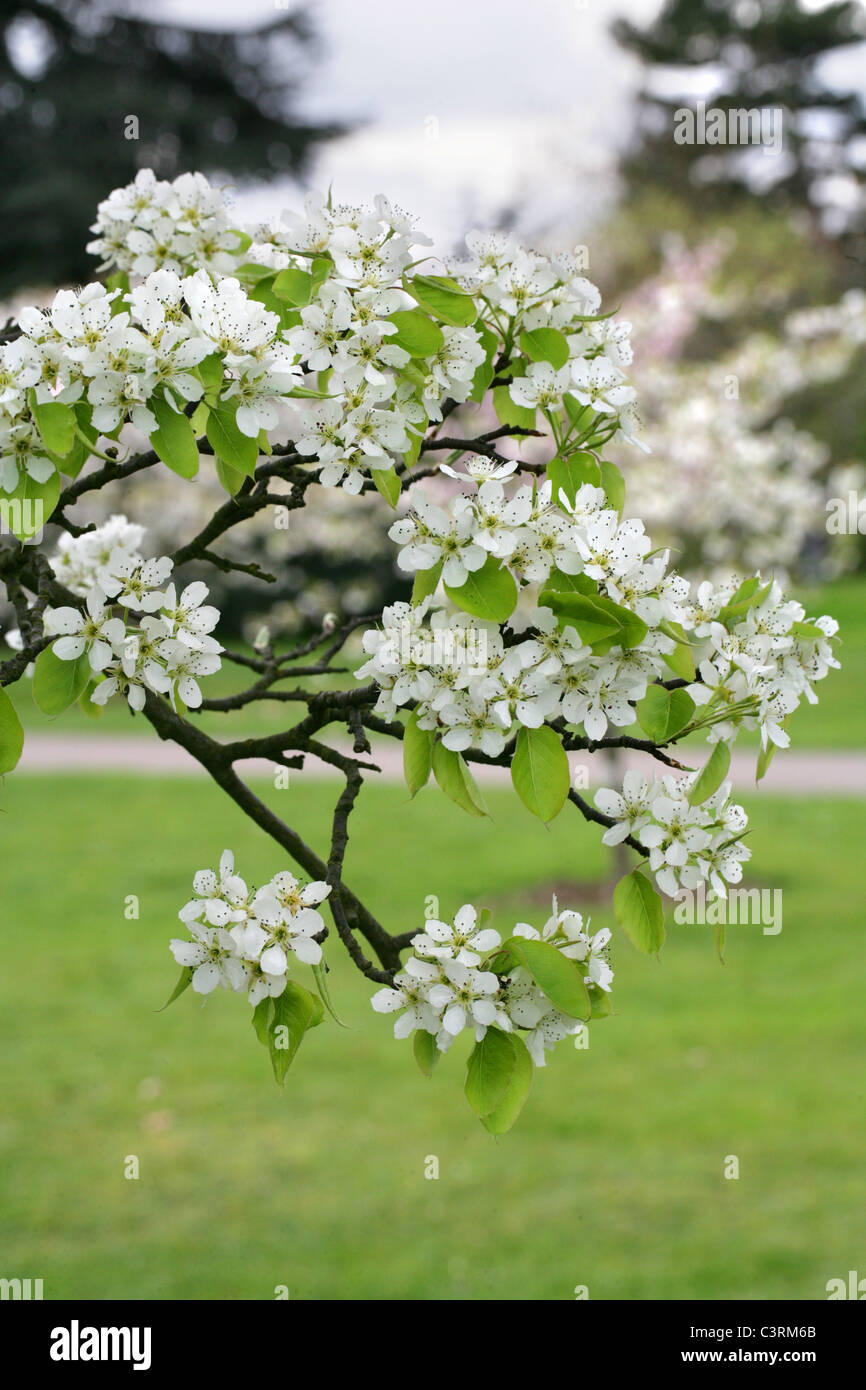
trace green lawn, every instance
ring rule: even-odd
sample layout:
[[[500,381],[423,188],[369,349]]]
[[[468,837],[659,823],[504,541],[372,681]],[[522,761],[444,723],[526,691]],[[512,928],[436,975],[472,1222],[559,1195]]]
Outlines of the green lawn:
[[[283,1284],[295,1299],[565,1299],[585,1283],[592,1298],[824,1298],[826,1280],[866,1266],[863,1151],[864,1071],[862,881],[856,846],[866,830],[866,802],[753,799],[753,884],[784,889],[784,928],[777,937],[750,926],[730,929],[726,965],[719,964],[706,928],[671,927],[660,964],[615,938],[616,1016],[594,1025],[588,1053],[564,1045],[541,1073],[517,1129],[498,1142],[485,1133],[461,1095],[464,1049],[455,1048],[428,1082],[367,1001],[371,990],[329,942],[333,997],[349,1029],[327,1022],[306,1039],[281,1094],[250,1026],[245,1000],[222,994],[203,1007],[191,992],[157,1014],[177,975],[166,945],[194,871],[231,844],[247,877],[258,882],[284,864],[281,854],[205,782],[12,776],[2,792],[4,966],[0,994],[5,1101],[0,1119],[2,1274],[44,1278],[46,1298],[268,1298]],[[425,894],[439,893],[444,914],[470,898],[493,906],[498,925],[544,918],[542,884],[596,880],[605,866],[598,840],[568,814],[547,832],[505,792],[489,791],[493,823],[472,821],[429,788],[409,807],[399,787],[370,787],[350,842],[346,877],[392,929],[420,924]],[[282,792],[262,790],[311,838],[326,826],[333,787],[315,783]],[[124,898],[139,895],[141,920],[124,920]],[[739,1157],[740,1180],[722,1177],[727,1155]],[[128,1155],[140,1159],[140,1180],[123,1178]],[[593,894],[576,888],[563,905],[583,907]],[[439,1181],[424,1180],[428,1155],[439,1157]],[[609,910],[595,905],[593,924],[611,923]]]

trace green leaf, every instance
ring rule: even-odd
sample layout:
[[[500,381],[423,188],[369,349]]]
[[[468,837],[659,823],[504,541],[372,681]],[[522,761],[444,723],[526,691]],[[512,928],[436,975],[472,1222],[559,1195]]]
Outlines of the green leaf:
[[[641,727],[652,741],[660,745],[669,742],[688,725],[695,710],[695,702],[682,687],[669,690],[658,684],[653,684],[648,687],[645,697],[636,704],[637,719]]]
[[[92,701],[91,697],[99,682],[92,676],[78,700],[78,705],[87,718],[94,720],[101,718],[104,713],[104,707]]]
[[[550,460],[547,466],[547,475],[552,483],[552,499],[558,506],[560,491],[565,493],[570,503],[574,503],[576,493],[583,484],[588,483],[599,487],[601,480],[599,464],[591,454],[578,451],[564,458],[558,456]]]
[[[517,1062],[517,1055],[510,1036],[495,1027],[488,1027],[484,1038],[476,1044],[468,1060],[465,1093],[470,1105],[482,1119],[496,1110],[504,1102]]]
[[[522,429],[534,429],[536,420],[536,409],[522,406],[512,400],[509,387],[506,383],[495,387],[493,391],[493,401],[496,414],[502,425]]]
[[[520,1037],[513,1033],[508,1035],[515,1055],[515,1065],[510,1077],[504,1096],[495,1108],[482,1117],[482,1122],[491,1134],[500,1135],[510,1130],[518,1117],[528,1097],[534,1074],[534,1066],[528,1050]]]
[[[690,682],[695,680],[695,669],[690,644],[681,625],[666,620],[661,626],[664,633],[674,639],[676,645],[672,653],[664,654],[663,659],[668,668],[677,676]]]
[[[446,594],[464,611],[480,618],[498,623],[504,623],[516,607],[518,595],[517,586],[513,577],[497,558],[490,555],[480,569],[469,574],[463,585],[456,587],[448,584],[444,585]]]
[[[597,596],[598,592],[596,583],[583,574],[573,575],[568,575],[554,567],[538,595],[538,606],[551,606],[549,600],[555,600],[557,595],[575,593],[593,596]]]
[[[390,468],[385,470],[377,469],[371,471],[372,478],[377,489],[382,496],[392,507],[396,508],[401,492],[401,481],[394,469]]]
[[[520,333],[519,342],[522,352],[533,362],[547,362],[557,370],[564,366],[569,357],[569,346],[566,337],[558,330],[548,327],[542,327]]]
[[[324,255],[314,259],[311,266],[312,296],[316,296],[320,287],[330,276],[334,268],[334,263],[330,256]]]
[[[403,740],[403,761],[405,780],[412,797],[428,782],[432,766],[433,747],[436,735],[434,730],[423,730],[419,728],[417,711],[412,711],[408,719]]]
[[[37,399],[35,389],[28,391],[28,401],[32,417],[46,449],[52,454],[62,458],[71,451],[75,442],[76,417],[71,406],[62,402],[54,401],[40,403]]]
[[[269,1046],[269,1032],[273,1015],[273,997],[267,996],[254,1007],[252,1018],[252,1023],[259,1041],[265,1046]]]
[[[476,328],[479,333],[481,344],[486,354],[485,359],[478,367],[475,372],[469,399],[478,404],[482,401],[495,375],[494,361],[499,345],[499,339],[496,333],[484,324]]]
[[[625,481],[619,468],[611,462],[606,460],[599,460],[599,466],[601,477],[601,484],[611,507],[621,516],[624,504],[626,490]]]
[[[719,742],[714,745],[712,753],[700,773],[688,798],[689,804],[693,806],[699,805],[715,793],[724,780],[729,770],[731,755],[729,746],[723,742]]]
[[[760,603],[767,594],[772,586],[772,581],[762,586],[760,576],[753,576],[740,585],[727,605],[723,607],[719,614],[719,620],[724,624],[739,621],[750,608]]]
[[[309,305],[312,294],[312,275],[298,268],[290,267],[279,272],[275,277],[272,288],[278,299],[284,300],[296,307]]]
[[[760,782],[766,774],[776,751],[777,745],[769,740],[767,746],[761,749],[758,758],[756,768],[756,784]]]
[[[195,432],[190,420],[182,413],[178,413],[163,398],[155,397],[150,401],[150,407],[157,421],[158,428],[150,437],[151,444],[162,461],[174,472],[183,478],[190,479],[196,475],[199,467],[199,457]]]
[[[0,686],[0,775],[10,772],[16,767],[22,752],[24,740],[23,728],[12,701],[4,689]]]
[[[268,277],[273,273],[271,268],[257,263],[248,262],[243,264],[232,271],[232,275],[244,285],[249,285],[253,286],[262,279]]]
[[[461,754],[448,749],[440,740],[434,744],[432,755],[432,766],[435,779],[442,790],[458,805],[470,814],[480,817],[488,814],[481,794]]]
[[[196,371],[212,403],[216,405],[216,399],[223,385],[224,377],[224,366],[222,356],[218,353],[212,353],[198,364]]]
[[[37,483],[27,472],[20,474],[15,490],[10,493],[0,493],[0,522],[5,530],[21,541],[27,541],[37,534],[56,508],[60,496],[61,484],[60,475],[55,472],[45,483]]]
[[[591,1002],[592,1006],[591,1019],[594,1020],[602,1019],[611,1015],[613,1011],[610,995],[607,991],[596,988],[591,992]]]
[[[536,729],[521,727],[511,765],[512,782],[520,798],[530,811],[546,823],[552,821],[562,808],[567,799],[570,785],[570,773],[568,760],[559,735],[546,725]]]
[[[826,640],[826,635],[821,628],[814,624],[803,621],[794,621],[792,628],[793,635],[801,639],[822,639]]]
[[[322,1002],[297,983],[289,980],[283,993],[273,999],[273,1013],[269,1020],[267,1032],[269,1050],[275,1078],[280,1085],[284,1084],[285,1076],[306,1032],[321,1021],[323,1014]]]
[[[435,1037],[426,1031],[418,1029],[413,1033],[413,1053],[418,1066],[424,1076],[431,1077],[441,1054],[436,1044]]]
[[[660,896],[645,874],[636,869],[620,880],[615,889],[613,902],[616,918],[637,948],[646,954],[656,954],[662,947],[665,937],[663,905]]]
[[[462,290],[458,283],[448,277],[419,275],[408,277],[404,275],[403,280],[404,287],[420,306],[441,321],[453,326],[468,326],[474,323],[479,312],[474,297]]]
[[[211,410],[206,427],[206,435],[217,457],[237,472],[249,477],[253,477],[259,454],[257,441],[245,435],[238,429],[235,418],[236,408],[232,409],[225,405]]]
[[[626,650],[641,642],[647,631],[646,623],[629,610],[600,595],[555,592],[546,594],[545,602],[563,623],[573,625],[584,643],[591,646],[596,653],[603,654],[616,644]]]
[[[173,991],[165,1003],[157,1012],[162,1012],[180,996],[191,984],[193,973],[193,967],[186,966],[181,969],[180,975],[177,983]]]
[[[246,475],[228,465],[221,459],[216,457],[214,461],[218,479],[223,487],[231,496],[235,496],[240,490]]]
[[[444,565],[444,558],[428,569],[416,571],[411,598],[412,605],[416,605],[429,595],[434,593],[438,585]]]
[[[42,651],[36,659],[32,685],[33,698],[38,708],[46,715],[53,716],[61,713],[77,701],[90,680],[91,670],[87,653],[82,653],[77,659],[65,661],[55,656],[53,648],[49,647]]]
[[[530,974],[535,982],[552,1004],[567,1016],[577,1019],[588,1019],[592,1010],[585,982],[576,964],[553,945],[547,942],[514,936],[504,944]]]
[[[321,1002],[328,1013],[340,1027],[348,1027],[341,1020],[336,1012],[331,996],[327,978],[329,972],[326,964],[323,960],[311,967]]]
[[[426,314],[419,310],[405,310],[392,313],[388,320],[397,327],[397,333],[388,335],[387,342],[401,348],[413,357],[425,358],[435,355],[444,345],[445,340],[441,328]]]

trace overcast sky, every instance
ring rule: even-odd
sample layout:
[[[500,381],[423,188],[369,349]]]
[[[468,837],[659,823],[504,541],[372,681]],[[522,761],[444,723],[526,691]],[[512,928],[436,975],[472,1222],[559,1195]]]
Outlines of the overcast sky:
[[[303,110],[320,120],[339,118],[359,125],[352,134],[325,147],[310,176],[312,186],[333,185],[338,198],[363,202],[379,190],[413,211],[438,242],[448,242],[472,220],[488,220],[507,207],[535,205],[538,224],[554,223],[578,204],[591,213],[610,192],[611,155],[627,131],[636,67],[609,39],[606,28],[615,16],[651,17],[660,0],[436,0],[435,7],[412,0],[312,0],[310,6],[322,44],[304,89]],[[276,0],[271,0],[170,0],[152,0],[140,11],[152,19],[161,13],[205,27],[234,28],[273,16]],[[247,201],[248,216],[266,212],[274,202],[274,191]]]
[[[488,223],[504,209],[515,208],[527,230],[581,233],[613,192],[611,172],[616,149],[627,139],[633,118],[631,101],[639,66],[610,40],[608,26],[618,15],[645,22],[656,13],[662,0],[435,0],[310,0],[322,46],[304,88],[303,110],[316,118],[361,123],[353,133],[324,147],[310,175],[310,186],[333,186],[338,199],[363,202],[380,190],[415,213],[441,246],[474,222]],[[136,7],[150,19],[162,14],[203,27],[233,29],[262,22],[282,7],[276,0],[142,0]],[[266,216],[280,196],[273,190],[241,200],[247,217]],[[284,199],[296,204],[299,193],[288,186]]]

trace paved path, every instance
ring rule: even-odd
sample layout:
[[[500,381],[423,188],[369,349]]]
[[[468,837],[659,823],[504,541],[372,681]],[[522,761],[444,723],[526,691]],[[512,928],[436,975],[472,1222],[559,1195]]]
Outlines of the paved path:
[[[205,775],[199,765],[180,747],[152,738],[109,736],[27,735],[19,769],[31,773],[74,772],[115,772],[145,776],[162,775]],[[778,752],[760,788],[770,793],[802,792],[855,796],[866,796],[866,752],[798,751]],[[583,765],[590,785],[610,784],[613,774],[606,755],[570,754],[573,774]],[[735,786],[742,791],[754,790],[755,751],[735,751],[730,772]],[[402,779],[402,751],[394,744],[376,746],[371,760],[379,765],[386,780]],[[273,777],[274,765],[265,761],[251,760],[237,766],[245,776]],[[480,782],[508,782],[508,769],[475,766],[473,770]],[[338,772],[314,758],[308,757],[306,771],[315,777],[339,777]],[[651,764],[643,754],[626,753],[620,766],[646,768]],[[690,750],[683,750],[682,761],[691,763]],[[704,759],[705,754],[696,750],[695,763]],[[290,771],[290,778],[303,775]],[[334,744],[348,752],[345,744]]]

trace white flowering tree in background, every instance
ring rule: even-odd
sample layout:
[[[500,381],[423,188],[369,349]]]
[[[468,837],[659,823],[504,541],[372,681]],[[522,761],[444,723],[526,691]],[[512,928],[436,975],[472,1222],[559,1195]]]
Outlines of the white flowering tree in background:
[[[4,493],[0,576],[18,621],[17,649],[0,666],[0,772],[12,771],[22,751],[22,729],[8,690],[32,667],[33,698],[46,715],[118,701],[190,754],[275,845],[274,878],[254,889],[226,850],[215,869],[198,870],[171,949],[182,973],[173,995],[226,989],[245,995],[280,1082],[305,1033],[330,1010],[325,957],[330,931],[374,985],[373,1009],[391,1013],[426,1074],[465,1029],[473,1035],[465,1094],[489,1130],[502,1133],[515,1119],[548,1049],[610,1012],[609,932],[591,934],[578,911],[557,906],[543,925],[493,923],[471,903],[450,922],[383,923],[343,877],[350,817],[365,778],[378,772],[371,738],[402,740],[406,781],[413,796],[432,776],[456,814],[486,815],[473,765],[509,766],[516,796],[545,823],[567,808],[637,856],[613,894],[615,918],[640,951],[657,954],[664,940],[664,900],[701,884],[718,896],[743,875],[746,818],[725,778],[739,731],[760,730],[759,777],[776,748],[787,746],[786,718],[835,662],[832,617],[811,617],[771,579],[748,573],[694,586],[674,571],[637,520],[622,520],[624,481],[604,447],[638,433],[627,326],[601,311],[598,294],[568,256],[542,257],[498,236],[469,235],[467,260],[443,266],[408,220],[381,196],[366,211],[315,198],[273,227],[234,229],[220,194],[197,174],[161,183],[146,171],[100,206],[92,248],[111,277],[22,312],[0,351],[0,479]],[[232,559],[223,541],[269,508],[300,514],[313,487],[340,488],[350,497],[377,492],[397,514],[389,532],[400,568],[415,579],[411,600],[345,622],[298,645],[265,638],[252,653],[225,648],[205,582],[183,577],[190,564],[261,576],[255,561]],[[172,555],[151,554],[143,528],[119,515],[95,527],[86,516],[88,498],[139,472],[168,468],[179,491],[195,488],[198,471],[215,470],[226,497]],[[240,778],[236,764],[253,756],[293,769],[311,754],[342,774],[329,844],[314,849]],[[587,800],[570,784],[569,752],[624,747],[644,752],[649,770]],[[198,712],[240,710],[259,701],[273,705],[273,733],[222,743],[201,730]],[[489,402],[499,423],[473,438],[452,432],[458,406]],[[231,696],[206,696],[208,680],[226,660],[249,671],[249,686]],[[675,757],[678,742],[699,730],[709,745],[708,762],[691,772]],[[331,665],[360,628],[366,661],[342,684]],[[60,539],[50,557],[28,542],[43,520]],[[128,426],[149,438],[146,451],[127,451]],[[505,457],[529,438],[545,457]],[[350,752],[327,740],[348,729]]]
[[[727,238],[717,238],[693,250],[669,245],[661,273],[640,286],[629,298],[628,311],[638,348],[632,374],[641,401],[642,438],[651,452],[631,459],[627,468],[629,513],[641,517],[661,542],[674,547],[688,570],[736,566],[774,570],[782,576],[806,571],[826,577],[857,562],[856,543],[849,537],[829,538],[825,528],[828,498],[859,485],[866,473],[862,459],[834,458],[825,441],[791,423],[784,410],[805,391],[843,377],[866,346],[866,293],[851,289],[837,304],[787,312],[776,330],[751,331],[735,347],[708,361],[689,357],[689,342],[702,323],[725,325],[744,309],[740,292],[715,289],[714,278],[733,248]]]

